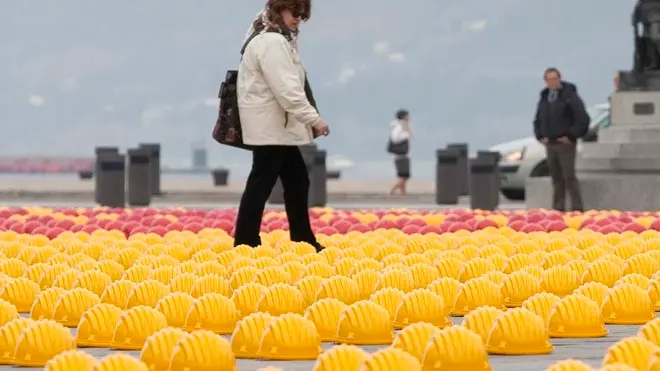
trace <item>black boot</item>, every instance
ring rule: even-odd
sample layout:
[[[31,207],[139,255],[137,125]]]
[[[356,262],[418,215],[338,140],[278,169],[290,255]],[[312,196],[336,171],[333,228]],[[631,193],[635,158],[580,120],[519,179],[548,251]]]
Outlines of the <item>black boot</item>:
[[[317,253],[319,253],[325,249],[325,247],[318,242],[315,242],[312,244],[315,248]]]

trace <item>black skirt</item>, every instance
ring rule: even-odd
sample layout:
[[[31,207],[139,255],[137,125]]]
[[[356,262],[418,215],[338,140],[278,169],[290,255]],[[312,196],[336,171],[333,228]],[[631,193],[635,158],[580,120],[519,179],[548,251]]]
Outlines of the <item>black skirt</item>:
[[[398,178],[409,179],[411,175],[410,163],[410,159],[406,156],[404,157],[396,157],[394,161],[395,165],[396,173]]]

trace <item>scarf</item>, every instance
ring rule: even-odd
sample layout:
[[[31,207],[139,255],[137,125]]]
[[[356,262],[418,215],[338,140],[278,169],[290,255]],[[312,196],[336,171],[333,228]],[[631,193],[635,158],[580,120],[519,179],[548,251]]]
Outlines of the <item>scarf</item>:
[[[288,30],[284,30],[281,26],[272,22],[268,17],[268,14],[271,12],[267,4],[266,7],[257,14],[252,22],[249,27],[244,39],[244,43],[246,41],[255,33],[261,34],[266,32],[270,29],[277,29],[281,33],[285,35],[293,47],[297,52],[298,48],[297,41],[298,32],[293,32]]]

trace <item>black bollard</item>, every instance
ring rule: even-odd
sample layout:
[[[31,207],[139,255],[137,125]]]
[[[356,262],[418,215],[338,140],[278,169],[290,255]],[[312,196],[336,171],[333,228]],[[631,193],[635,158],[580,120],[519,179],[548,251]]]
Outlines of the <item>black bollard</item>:
[[[313,143],[311,144],[299,146],[299,149],[303,158],[303,160],[307,166],[308,172],[308,177],[310,174],[312,161],[317,148],[316,144]],[[280,179],[278,178],[269,197],[268,202],[271,204],[284,204],[284,192],[282,184]],[[310,192],[311,195],[311,189]]]
[[[498,181],[497,188],[498,198],[501,187],[501,174],[499,168],[499,162],[501,159],[501,155],[499,152],[491,151],[477,151],[477,158],[486,158],[490,162],[495,164],[496,177]]]
[[[228,182],[229,170],[224,168],[217,168],[219,169],[215,169],[211,172],[214,186],[227,186]]]
[[[108,155],[119,155],[119,147],[95,147],[95,166],[94,170],[95,186],[95,194],[94,199],[96,203],[100,203],[99,195],[99,191],[102,187],[102,175],[100,169],[101,157]]]
[[[313,161],[314,155],[317,150],[317,145],[312,143],[312,144],[300,146],[299,148],[302,156],[305,163],[310,163]]]
[[[269,197],[268,202],[271,204],[275,204],[280,205],[284,204],[284,193],[283,186],[279,177],[278,178],[273,188]]]
[[[488,159],[496,164],[498,164],[501,157],[501,155],[499,152],[489,151],[477,151],[477,157],[479,158],[483,158]]]
[[[467,143],[451,143],[447,145],[447,149],[453,149],[458,151],[458,166],[457,183],[459,191],[459,195],[464,196],[469,194],[468,180],[469,175],[468,168],[468,164],[469,148]]]
[[[161,185],[161,145],[157,143],[141,143],[138,148],[143,148],[149,150],[150,160],[149,172],[150,178],[150,192],[152,196],[158,196],[162,194]]]
[[[499,199],[500,183],[497,169],[498,157],[488,154],[482,153],[481,156],[470,160],[470,205],[472,209],[493,210],[498,209],[499,203]]]
[[[103,206],[117,208],[121,208],[125,207],[126,201],[126,196],[125,187],[126,183],[125,178],[126,171],[125,170],[125,156],[120,154],[107,154],[100,156],[99,173],[99,177],[102,181],[97,189],[98,198],[97,203]]]
[[[454,205],[458,204],[459,198],[459,188],[456,180],[459,172],[458,165],[458,159],[459,155],[457,150],[453,149],[440,149],[436,151],[436,204]]]
[[[333,180],[337,180],[341,178],[341,172],[339,171],[328,171],[327,174],[327,179]]]
[[[313,156],[312,166],[310,174],[310,200],[309,205],[312,207],[325,207],[327,203],[327,178],[328,180],[326,163],[327,153],[325,150],[316,150]]]
[[[78,172],[79,179],[84,180],[91,180],[94,176],[94,170],[82,170]]]
[[[150,173],[150,151],[145,148],[137,148],[127,150],[128,163],[127,180],[127,201],[129,206],[140,206],[144,207],[149,206],[151,202]]]

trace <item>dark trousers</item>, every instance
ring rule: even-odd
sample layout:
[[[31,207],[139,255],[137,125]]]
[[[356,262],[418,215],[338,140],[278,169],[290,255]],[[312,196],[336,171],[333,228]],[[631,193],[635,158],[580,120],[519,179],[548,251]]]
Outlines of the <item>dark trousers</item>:
[[[310,223],[308,209],[308,196],[310,183],[306,166],[298,146],[258,146],[253,151],[252,167],[240,203],[236,224],[234,245],[237,246],[242,244],[254,247],[261,245],[261,240],[259,235],[262,218],[266,203],[279,176],[284,190],[285,208],[289,223],[291,240],[307,242],[313,245],[317,245]]]
[[[552,207],[556,210],[565,211],[566,205],[566,192],[570,194],[572,210],[583,211],[583,205],[579,182],[576,176],[575,164],[576,160],[576,143],[568,144],[557,143],[546,145],[546,156],[550,174],[553,185],[553,194]]]

